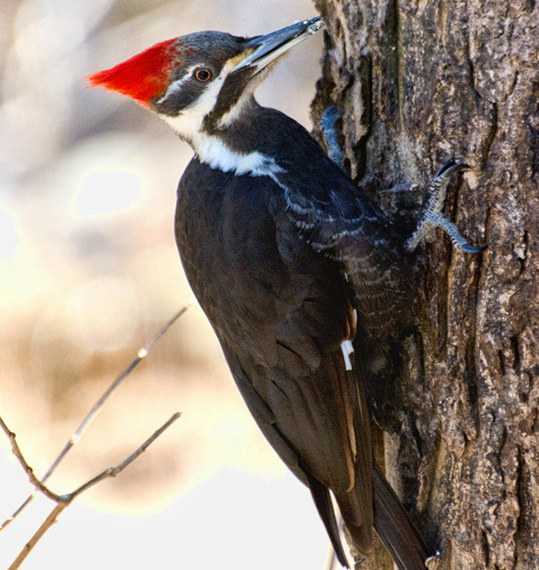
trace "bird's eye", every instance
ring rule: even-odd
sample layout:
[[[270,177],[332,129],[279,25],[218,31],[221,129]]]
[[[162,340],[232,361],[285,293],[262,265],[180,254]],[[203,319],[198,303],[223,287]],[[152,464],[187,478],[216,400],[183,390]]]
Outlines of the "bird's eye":
[[[194,75],[197,80],[201,82],[206,82],[210,80],[212,76],[212,74],[210,70],[205,68],[201,68],[196,70]]]

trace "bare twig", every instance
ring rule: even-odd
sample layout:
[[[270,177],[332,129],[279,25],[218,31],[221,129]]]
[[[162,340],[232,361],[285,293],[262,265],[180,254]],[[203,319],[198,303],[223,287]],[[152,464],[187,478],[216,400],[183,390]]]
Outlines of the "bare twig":
[[[71,504],[67,502],[61,502],[56,505],[36,532],[26,544],[13,562],[9,567],[8,570],[17,570],[49,528],[55,523],[58,516]]]
[[[36,478],[28,464],[24,461],[23,466],[30,477],[27,468],[31,470],[33,479],[31,483],[50,498],[52,491],[48,490],[44,485],[65,457],[70,450],[78,441],[88,427],[98,414],[106,401],[124,380],[147,355],[148,353],[158,341],[175,322],[187,311],[191,308],[191,304],[187,304],[166,323],[143,348],[138,351],[137,356],[131,363],[113,382],[94,405],[88,414],[66,444],[58,456],[40,480]],[[31,502],[36,497],[32,493],[9,518],[4,521],[0,527],[0,531],[10,524]],[[5,431],[10,439],[13,448],[15,437],[6,427]],[[19,455],[14,452],[20,460]]]
[[[325,570],[336,570],[339,568],[339,564],[334,550],[330,545],[325,565]]]
[[[136,459],[140,455],[169,427],[182,415],[178,411],[149,438],[131,455],[116,467],[110,468],[104,471],[81,486],[71,493],[60,496],[53,493],[48,490],[47,496],[57,502],[53,509],[39,528],[23,548],[13,563],[9,566],[8,570],[17,570],[21,565],[35,546],[44,535],[54,524],[59,516],[73,501],[77,496],[104,479],[117,476],[122,471]],[[15,454],[28,474],[32,483],[41,491],[46,487],[40,482],[35,480],[32,468],[28,466],[17,445],[15,439],[15,435],[11,432],[0,418],[2,427],[9,435],[12,445]],[[15,447],[19,451],[15,453]]]
[[[132,454],[116,467],[110,468],[104,471],[100,474],[87,482],[68,495],[65,495],[61,497],[62,502],[66,497],[70,502],[76,497],[94,485],[107,478],[115,477],[138,457],[167,429],[181,416],[181,412],[177,412],[164,424]]]
[[[61,496],[53,492],[40,481],[36,476],[32,467],[26,461],[16,440],[16,434],[9,429],[1,416],[0,417],[0,426],[10,440],[12,451],[15,456],[16,457],[26,473],[30,481],[30,483],[50,499],[57,502],[61,500]]]

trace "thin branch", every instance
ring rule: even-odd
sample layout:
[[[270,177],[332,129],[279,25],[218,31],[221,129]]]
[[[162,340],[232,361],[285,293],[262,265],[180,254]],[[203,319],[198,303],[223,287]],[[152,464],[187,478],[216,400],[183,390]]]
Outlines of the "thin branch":
[[[68,452],[78,441],[88,427],[98,414],[106,401],[120,385],[123,381],[147,355],[150,350],[165,333],[185,312],[191,308],[191,305],[186,305],[171,319],[170,319],[146,345],[138,351],[137,356],[131,363],[114,381],[94,405],[86,417],[72,436],[62,451],[42,478],[43,483],[49,478]]]
[[[59,516],[73,501],[77,496],[101,481],[107,478],[116,476],[135,460],[139,456],[167,429],[181,416],[181,413],[177,412],[164,424],[132,454],[118,466],[107,469],[72,492],[55,498],[45,494],[57,502],[54,508],[23,548],[14,561],[7,570],[17,570],[47,531],[53,526]],[[27,472],[27,465],[20,453],[17,457]],[[8,433],[14,436],[7,428],[2,420],[2,428]],[[40,483],[35,486],[42,490],[43,485]],[[32,484],[36,483],[31,478]],[[12,444],[14,440],[10,437]],[[15,446],[18,447],[15,441]]]
[[[61,502],[56,505],[36,532],[26,544],[13,562],[8,568],[8,570],[18,570],[24,561],[39,541],[51,526],[55,523],[58,516],[71,504],[67,502]]]
[[[26,473],[30,481],[30,483],[50,499],[57,502],[61,501],[61,496],[53,492],[47,487],[37,478],[33,469],[27,462],[23,455],[21,450],[16,440],[16,434],[9,429],[0,415],[0,426],[10,440],[12,451],[15,456],[16,457]]]
[[[138,457],[147,450],[148,447],[167,429],[181,416],[181,412],[177,412],[164,424],[132,454],[116,467],[110,468],[104,471],[100,474],[84,484],[71,493],[60,497],[60,501],[69,500],[69,503],[80,494],[101,481],[107,478],[115,477],[129,465]]]
[[[70,450],[78,441],[88,427],[98,414],[106,401],[124,380],[147,355],[148,353],[158,341],[177,320],[190,309],[192,305],[190,303],[185,306],[168,321],[152,338],[145,346],[138,351],[137,356],[131,363],[113,382],[94,405],[88,414],[41,479],[34,478],[31,482],[45,494],[51,498],[52,491],[49,490],[45,491],[44,483],[48,480]],[[32,493],[9,518],[4,521],[0,527],[0,531],[10,524],[31,502],[36,497]],[[7,433],[13,448],[14,436],[11,438],[11,433],[8,429]],[[23,466],[30,477],[30,475],[27,470],[28,465],[24,460]]]

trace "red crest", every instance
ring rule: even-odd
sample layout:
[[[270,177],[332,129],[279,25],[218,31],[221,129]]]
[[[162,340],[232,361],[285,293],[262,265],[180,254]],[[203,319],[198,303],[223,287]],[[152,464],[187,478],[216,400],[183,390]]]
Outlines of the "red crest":
[[[167,88],[170,81],[170,74],[175,58],[179,53],[174,44],[179,38],[175,38],[157,44],[121,63],[109,69],[92,74],[86,78],[92,86],[100,87],[111,91],[115,91],[132,98],[144,106],[149,107],[149,101]]]

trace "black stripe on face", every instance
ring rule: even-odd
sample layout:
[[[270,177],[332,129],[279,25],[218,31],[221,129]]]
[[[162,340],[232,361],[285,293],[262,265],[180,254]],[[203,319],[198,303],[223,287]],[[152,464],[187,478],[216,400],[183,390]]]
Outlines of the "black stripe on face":
[[[205,118],[203,124],[204,131],[210,134],[215,134],[219,127],[222,117],[229,113],[237,103],[253,76],[253,71],[250,67],[238,71],[230,73],[226,78],[220,91],[215,105],[213,109]]]
[[[220,75],[225,64],[242,52],[245,39],[218,32],[202,32],[180,38],[177,45],[180,58],[173,70],[168,95],[166,91],[154,97],[150,103],[152,107],[157,113],[173,117],[178,116],[182,111],[194,106],[204,93]],[[196,70],[204,68],[210,70],[212,76],[209,81],[198,81],[193,75]],[[179,82],[177,89],[172,87]]]
[[[189,70],[185,76],[175,80],[169,87],[170,92],[165,92],[160,94],[151,101],[152,107],[157,113],[173,117],[177,116],[184,110],[196,104],[207,88],[213,82],[203,83],[199,82],[192,76],[194,72],[199,66]],[[215,78],[219,75],[212,70],[212,73]],[[177,82],[182,82],[178,85],[177,86]]]

